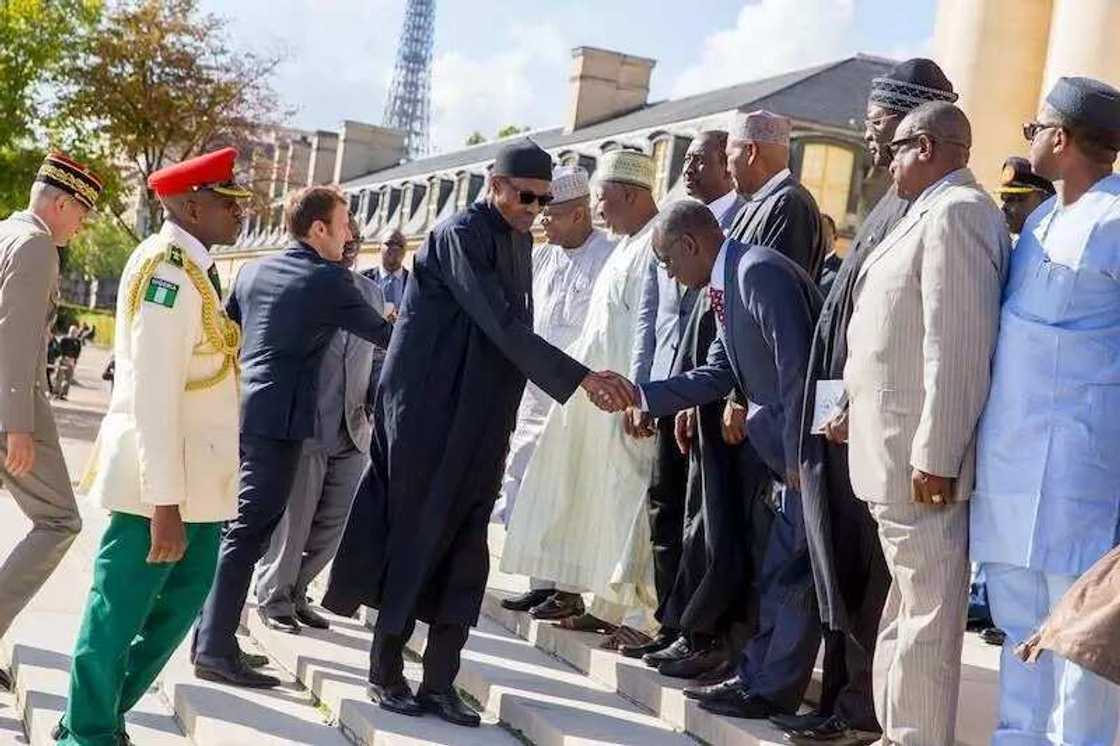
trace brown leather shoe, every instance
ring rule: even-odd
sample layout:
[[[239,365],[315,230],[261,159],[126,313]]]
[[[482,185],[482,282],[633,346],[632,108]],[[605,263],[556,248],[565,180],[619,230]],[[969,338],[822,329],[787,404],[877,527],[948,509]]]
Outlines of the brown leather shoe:
[[[582,597],[578,594],[557,591],[543,602],[530,609],[529,613],[533,618],[543,621],[555,621],[583,615],[585,610]]]

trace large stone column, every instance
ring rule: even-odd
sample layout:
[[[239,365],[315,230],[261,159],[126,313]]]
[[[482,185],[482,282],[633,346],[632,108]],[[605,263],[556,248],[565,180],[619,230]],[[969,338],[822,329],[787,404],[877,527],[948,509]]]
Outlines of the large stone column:
[[[1120,88],[1120,0],[1053,0],[1053,9],[1044,79],[1039,98],[1045,97],[1056,80],[1062,76],[1084,76],[1097,78]]]
[[[1026,144],[1021,135],[1021,125],[1035,116],[1041,88],[1050,26],[1052,0],[940,0],[934,37],[935,59],[943,68],[960,96],[958,104],[968,115],[973,129],[973,144],[970,165],[979,180],[989,189],[997,188],[1003,162],[1009,155],[1026,154]],[[1073,0],[1068,4],[1081,6],[1082,0]]]

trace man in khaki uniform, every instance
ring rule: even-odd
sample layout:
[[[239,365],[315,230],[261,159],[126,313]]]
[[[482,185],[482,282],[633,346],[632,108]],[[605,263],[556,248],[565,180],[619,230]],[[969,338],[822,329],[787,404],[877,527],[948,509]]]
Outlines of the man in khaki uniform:
[[[237,152],[229,147],[154,173],[148,183],[164,205],[167,218],[160,231],[139,244],[124,269],[117,308],[114,353],[116,364],[114,392],[84,482],[90,497],[112,513],[95,560],[91,590],[71,663],[69,706],[54,736],[68,746],[115,746],[127,742],[124,717],[151,685],[188,632],[213,582],[222,522],[237,515],[238,409],[237,363],[240,329],[223,313],[217,272],[208,250],[215,244],[232,244],[240,230],[243,212],[238,200],[251,194],[231,181]]]
[[[0,566],[0,636],[6,633],[13,620],[53,572],[82,527],[47,394],[46,371],[46,337],[57,291],[59,267],[58,247],[66,244],[76,233],[101,192],[102,183],[89,169],[57,153],[45,159],[33,183],[28,209],[15,213],[0,223],[0,435],[0,480],[32,524],[32,529]],[[10,675],[0,670],[0,687],[11,688]]]

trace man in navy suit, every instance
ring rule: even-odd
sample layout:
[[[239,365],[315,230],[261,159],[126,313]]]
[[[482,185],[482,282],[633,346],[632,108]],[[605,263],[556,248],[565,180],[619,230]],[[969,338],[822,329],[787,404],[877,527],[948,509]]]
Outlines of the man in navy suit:
[[[813,589],[800,507],[798,447],[803,386],[812,333],[822,300],[811,279],[800,266],[776,251],[760,246],[749,247],[725,237],[711,211],[699,201],[683,200],[664,210],[653,235],[653,251],[669,276],[689,287],[707,287],[718,322],[718,333],[709,350],[707,364],[668,379],[641,385],[636,392],[643,409],[658,417],[722,399],[734,391],[751,404],[747,422],[748,439],[781,485],[774,498],[780,504],[758,578],[761,606],[758,632],[746,645],[737,677],[717,686],[687,691],[705,709],[735,717],[760,718],[796,711],[808,683],[820,637],[813,604]]]
[[[235,635],[255,564],[263,555],[285,510],[303,441],[313,436],[317,403],[316,377],[327,345],[339,327],[379,346],[387,346],[392,326],[370,305],[355,284],[350,271],[340,264],[344,246],[351,237],[346,198],[333,187],[311,187],[292,194],[285,208],[285,224],[295,243],[285,251],[245,267],[238,276],[227,304],[228,315],[242,327],[241,374],[241,470],[237,517],[228,524],[221,546],[217,572],[195,634],[193,657],[198,677],[240,686],[264,688],[280,685],[280,680],[253,670],[241,653]]]

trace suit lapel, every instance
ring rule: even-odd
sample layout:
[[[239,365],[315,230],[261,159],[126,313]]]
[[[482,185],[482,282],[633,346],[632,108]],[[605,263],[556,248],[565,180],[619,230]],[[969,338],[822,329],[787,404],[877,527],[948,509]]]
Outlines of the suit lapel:
[[[899,243],[913,229],[920,223],[925,214],[949,194],[954,186],[967,186],[976,183],[969,169],[963,168],[949,176],[936,192],[915,202],[907,213],[871,252],[860,267],[856,282],[860,282],[871,267],[884,256],[891,248]]]
[[[737,269],[738,262],[743,252],[747,247],[736,241],[728,241],[723,271],[724,277],[724,322],[721,330],[723,337],[725,350],[737,380],[741,380],[734,341],[735,317],[738,311],[739,293]]]

